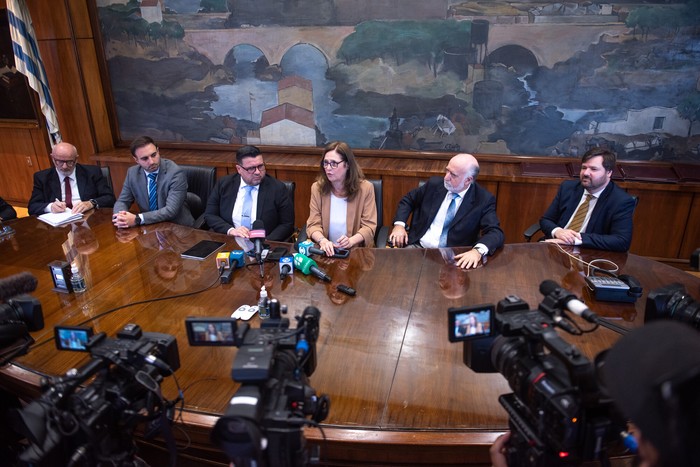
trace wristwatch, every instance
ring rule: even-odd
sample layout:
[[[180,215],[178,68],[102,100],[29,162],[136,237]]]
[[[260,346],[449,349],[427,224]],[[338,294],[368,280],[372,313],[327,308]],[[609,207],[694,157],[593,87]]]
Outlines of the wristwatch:
[[[92,205],[93,209],[97,209],[98,208],[98,204],[95,199],[91,199],[89,200]]]
[[[142,222],[141,218],[138,214],[136,215],[135,216],[135,226],[140,226]]]
[[[475,246],[474,249],[476,249],[480,254],[483,258],[488,252],[488,249],[485,247],[481,245],[477,246]]]

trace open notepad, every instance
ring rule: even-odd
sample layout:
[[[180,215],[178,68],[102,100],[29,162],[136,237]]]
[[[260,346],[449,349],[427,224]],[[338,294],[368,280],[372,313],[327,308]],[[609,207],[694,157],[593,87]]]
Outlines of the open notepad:
[[[49,224],[53,226],[58,226],[72,222],[83,218],[83,213],[72,213],[69,209],[61,213],[46,213],[39,216],[38,215],[38,219]]]

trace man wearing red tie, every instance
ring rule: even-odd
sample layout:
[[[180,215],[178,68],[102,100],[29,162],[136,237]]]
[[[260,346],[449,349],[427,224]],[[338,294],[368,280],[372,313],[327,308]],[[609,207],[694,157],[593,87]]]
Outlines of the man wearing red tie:
[[[50,212],[56,213],[70,210],[74,213],[81,213],[100,207],[112,207],[115,202],[115,196],[98,166],[77,164],[78,154],[76,147],[71,144],[63,142],[54,146],[51,155],[55,168],[45,169],[34,174],[33,190],[28,205],[28,214],[33,215],[39,215]]]

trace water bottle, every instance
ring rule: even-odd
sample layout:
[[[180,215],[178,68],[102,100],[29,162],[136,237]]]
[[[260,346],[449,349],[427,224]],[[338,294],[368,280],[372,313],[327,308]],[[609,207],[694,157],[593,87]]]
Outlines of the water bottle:
[[[263,284],[260,291],[260,296],[258,304],[258,310],[260,319],[265,319],[269,318],[268,294],[266,289]]]
[[[73,292],[78,293],[83,293],[86,289],[86,285],[84,277],[81,274],[77,265],[78,264],[72,264],[71,269],[71,277],[70,281]]]

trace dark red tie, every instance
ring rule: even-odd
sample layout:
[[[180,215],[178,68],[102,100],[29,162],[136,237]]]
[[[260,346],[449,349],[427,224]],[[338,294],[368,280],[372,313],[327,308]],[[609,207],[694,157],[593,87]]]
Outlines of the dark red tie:
[[[64,178],[65,190],[65,203],[67,207],[67,208],[72,209],[73,205],[72,204],[72,193],[70,181],[71,179],[70,177],[66,177]]]

